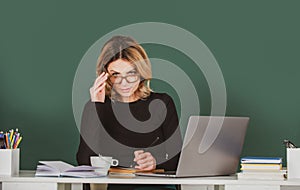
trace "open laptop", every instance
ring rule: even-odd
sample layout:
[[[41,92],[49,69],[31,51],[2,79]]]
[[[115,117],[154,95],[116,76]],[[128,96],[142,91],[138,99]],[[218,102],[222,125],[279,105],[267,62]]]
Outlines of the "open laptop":
[[[204,116],[191,116],[189,119],[188,124],[183,143],[183,145],[178,164],[177,169],[174,173],[170,172],[162,173],[135,173],[138,175],[147,176],[170,177],[180,177],[213,176],[228,175],[236,173],[240,157],[249,120],[249,117],[238,117]]]

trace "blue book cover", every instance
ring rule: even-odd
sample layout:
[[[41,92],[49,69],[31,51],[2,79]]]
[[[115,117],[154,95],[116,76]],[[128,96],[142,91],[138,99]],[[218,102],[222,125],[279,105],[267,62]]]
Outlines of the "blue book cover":
[[[253,163],[260,164],[258,163],[265,164],[281,164],[282,162],[282,158],[280,157],[260,157],[248,156],[246,157],[242,157],[241,159],[241,163]]]

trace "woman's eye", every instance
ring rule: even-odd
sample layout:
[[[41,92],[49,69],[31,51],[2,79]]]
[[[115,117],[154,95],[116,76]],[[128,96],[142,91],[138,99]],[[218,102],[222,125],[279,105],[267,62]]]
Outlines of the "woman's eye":
[[[112,73],[112,76],[117,77],[121,75],[118,73]]]
[[[134,71],[130,71],[129,73],[128,71],[128,75],[134,75],[138,72]]]

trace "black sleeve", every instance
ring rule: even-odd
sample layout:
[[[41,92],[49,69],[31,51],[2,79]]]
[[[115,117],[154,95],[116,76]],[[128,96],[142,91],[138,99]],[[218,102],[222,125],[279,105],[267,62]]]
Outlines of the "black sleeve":
[[[89,123],[88,123],[90,111],[91,102],[89,101],[85,106],[83,111],[81,123],[80,137],[80,141],[78,149],[76,156],[77,161],[78,165],[90,165],[90,156],[92,156],[96,155],[88,145],[85,141],[81,133],[89,127]]]
[[[76,156],[77,161],[78,165],[90,165],[90,156],[95,155],[96,155],[90,148],[86,143],[81,135],[80,136],[80,142]]]
[[[165,100],[167,112],[166,118],[162,125],[162,127],[164,138],[166,150],[166,161],[158,165],[157,164],[157,168],[162,168],[166,170],[173,171],[177,169],[177,165],[179,160],[180,153],[182,145],[182,140],[179,123],[178,117],[175,105],[171,97],[167,95]]]

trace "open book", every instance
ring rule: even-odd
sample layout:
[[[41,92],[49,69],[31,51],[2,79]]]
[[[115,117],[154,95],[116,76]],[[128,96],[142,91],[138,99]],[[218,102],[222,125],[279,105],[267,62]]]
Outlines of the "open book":
[[[85,165],[77,166],[73,166],[65,162],[61,161],[39,161],[39,165],[37,165],[37,169],[35,175],[35,176],[54,177],[64,177],[62,176],[69,177],[89,178],[92,177],[100,177],[108,175],[105,173],[101,173],[93,171],[96,169],[99,169],[99,167],[94,167]]]

